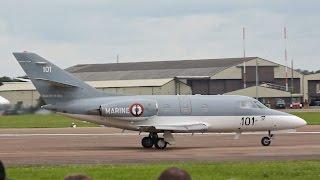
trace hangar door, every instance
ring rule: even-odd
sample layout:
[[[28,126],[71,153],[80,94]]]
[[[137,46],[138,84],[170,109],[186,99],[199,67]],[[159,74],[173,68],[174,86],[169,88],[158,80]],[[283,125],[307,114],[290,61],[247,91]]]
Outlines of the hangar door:
[[[191,102],[189,96],[178,96],[179,98],[180,111],[182,115],[190,115],[192,111],[191,104]]]

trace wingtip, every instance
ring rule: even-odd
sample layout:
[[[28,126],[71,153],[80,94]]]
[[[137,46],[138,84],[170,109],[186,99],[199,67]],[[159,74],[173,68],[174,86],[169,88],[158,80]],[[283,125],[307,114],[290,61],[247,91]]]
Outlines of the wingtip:
[[[10,101],[0,96],[0,100],[1,104],[10,104]]]

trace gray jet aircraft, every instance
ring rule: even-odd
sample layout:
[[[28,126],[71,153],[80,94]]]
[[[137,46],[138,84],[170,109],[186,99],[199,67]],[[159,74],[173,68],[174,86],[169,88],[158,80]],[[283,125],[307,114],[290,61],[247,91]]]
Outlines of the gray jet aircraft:
[[[230,95],[156,95],[116,96],[112,94],[99,91],[43,58],[36,54],[28,52],[14,53],[13,54],[36,88],[47,105],[43,106],[46,109],[55,111],[67,116],[86,121],[102,125],[123,129],[149,133],[147,137],[142,138],[141,143],[144,148],[152,148],[153,146],[159,149],[164,149],[168,144],[172,145],[176,143],[172,133],[196,133],[215,132],[219,133],[226,132],[235,132],[237,138],[242,132],[263,131],[267,132],[267,136],[262,137],[261,142],[263,146],[269,146],[273,136],[273,132],[279,130],[285,130],[298,128],[306,125],[306,121],[296,116],[286,113],[270,109],[265,106],[257,100],[249,97]],[[162,137],[157,134],[163,134]]]

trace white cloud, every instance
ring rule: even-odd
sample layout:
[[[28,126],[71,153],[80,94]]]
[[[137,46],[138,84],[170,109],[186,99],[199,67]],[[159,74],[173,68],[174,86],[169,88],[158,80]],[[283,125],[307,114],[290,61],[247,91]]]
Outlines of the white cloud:
[[[24,75],[10,52],[27,50],[36,52],[63,67],[69,66],[81,63],[101,63],[114,62],[118,52],[122,61],[187,59],[204,58],[235,57],[242,55],[241,28],[245,25],[247,33],[247,56],[258,56],[283,63],[283,50],[282,27],[287,25],[289,33],[289,57],[296,60],[296,67],[314,70],[320,69],[318,59],[320,52],[317,51],[320,32],[320,24],[317,19],[319,13],[314,7],[320,3],[313,4],[305,2],[279,1],[243,1],[211,1],[207,0],[201,1],[161,1],[157,2],[151,1],[64,1],[60,0],[55,2],[41,1],[10,1],[2,3],[0,9],[0,73],[11,76]]]

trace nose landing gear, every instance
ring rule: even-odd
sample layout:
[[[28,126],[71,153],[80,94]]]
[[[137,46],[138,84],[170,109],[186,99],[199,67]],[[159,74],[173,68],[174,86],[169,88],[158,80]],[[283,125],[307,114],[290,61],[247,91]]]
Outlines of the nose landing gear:
[[[261,144],[264,146],[269,146],[271,144],[271,140],[273,136],[274,138],[274,134],[271,134],[271,133],[270,129],[268,132],[268,136],[263,137],[261,140]]]
[[[270,138],[266,136],[267,137],[263,137],[261,140],[262,145],[265,146],[269,146],[271,143],[271,138]]]
[[[158,133],[150,133],[148,137],[144,137],[141,141],[142,146],[145,148],[153,148],[151,147],[155,146],[155,148],[160,149],[165,149],[167,146],[168,142],[166,142],[164,138],[159,138],[157,134]]]

